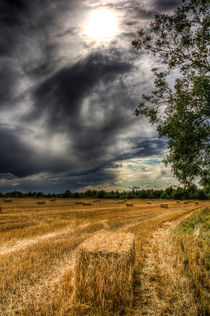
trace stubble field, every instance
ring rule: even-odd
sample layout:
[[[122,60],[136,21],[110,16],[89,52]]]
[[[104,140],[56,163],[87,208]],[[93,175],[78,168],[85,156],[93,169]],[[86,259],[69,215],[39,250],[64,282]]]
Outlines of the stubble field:
[[[95,233],[101,230],[129,232],[135,234],[135,263],[134,286],[134,302],[132,310],[122,312],[104,313],[104,315],[152,315],[156,308],[156,315],[167,314],[167,308],[175,303],[171,314],[180,315],[178,311],[188,307],[191,315],[196,315],[196,305],[192,308],[191,290],[189,287],[189,296],[182,298],[181,294],[173,304],[164,299],[156,297],[158,292],[153,286],[167,280],[163,274],[161,282],[157,279],[160,274],[155,267],[154,262],[166,261],[161,257],[161,251],[158,247],[168,241],[169,231],[185,218],[198,210],[208,206],[209,202],[200,202],[196,205],[194,200],[186,204],[184,202],[152,200],[149,205],[147,200],[132,200],[133,207],[126,206],[126,202],[114,200],[83,200],[81,201],[92,205],[86,205],[76,204],[81,200],[69,199],[58,199],[54,202],[47,199],[14,199],[10,202],[4,202],[1,198],[0,203],[2,210],[0,214],[0,315],[102,315],[96,307],[79,304],[72,304],[71,299],[73,288],[72,282],[73,274],[73,262],[75,250],[85,240]],[[168,208],[160,208],[161,203],[168,204]],[[164,291],[173,291],[167,285]],[[43,200],[45,204],[38,203]]]

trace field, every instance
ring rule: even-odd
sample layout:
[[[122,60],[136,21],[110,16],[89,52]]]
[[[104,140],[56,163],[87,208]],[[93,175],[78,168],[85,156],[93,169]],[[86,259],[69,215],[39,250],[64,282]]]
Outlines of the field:
[[[92,205],[81,205],[76,203],[80,200],[70,199],[58,199],[54,202],[47,199],[14,199],[10,202],[4,202],[1,198],[0,203],[2,210],[0,214],[0,315],[128,315],[199,315],[206,315],[207,306],[201,312],[199,299],[195,300],[195,296],[192,281],[185,272],[183,260],[185,254],[180,251],[180,236],[175,232],[180,222],[200,210],[209,207],[209,202],[204,201],[197,204],[193,201],[187,202],[165,201],[152,200],[150,204],[145,200],[131,200],[132,206],[128,207],[125,202],[121,203],[117,200],[83,201]],[[73,276],[73,263],[75,251],[80,244],[95,233],[102,230],[107,230],[115,232],[132,232],[135,236],[135,248],[134,303],[132,309],[128,309],[120,314],[120,311],[102,312],[96,307],[77,303],[72,304],[71,299],[73,288],[72,280]],[[168,208],[161,208],[160,204],[168,204]],[[46,204],[36,203],[42,201]],[[199,281],[197,285],[199,291]]]

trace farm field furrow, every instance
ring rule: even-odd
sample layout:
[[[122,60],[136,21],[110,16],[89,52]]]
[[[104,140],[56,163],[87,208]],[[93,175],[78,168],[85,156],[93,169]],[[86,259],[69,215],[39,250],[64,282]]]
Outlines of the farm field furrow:
[[[136,254],[135,265],[135,271],[141,270],[147,259],[148,243],[156,231],[160,230],[168,223],[179,220],[201,208],[208,206],[208,202],[200,202],[197,206],[193,200],[187,204],[183,202],[177,203],[173,201],[151,201],[151,205],[146,200],[132,200],[133,207],[126,206],[126,201],[121,204],[114,200],[102,200],[96,203],[89,200],[90,206],[82,206],[75,203],[80,200],[68,199],[59,199],[54,202],[44,199],[45,204],[37,206],[37,199],[13,199],[11,203],[7,204],[0,200],[1,211],[0,216],[0,315],[100,315],[98,311],[89,306],[72,305],[71,298],[73,287],[72,283],[75,251],[80,244],[94,233],[105,230],[112,231],[124,231],[133,233],[135,237],[135,250]],[[168,204],[168,208],[160,208],[161,203]],[[140,295],[138,290],[133,290],[136,296]],[[138,303],[135,308],[136,316],[138,313]],[[136,289],[139,287],[137,280],[135,284]],[[138,296],[133,301],[138,302]],[[139,279],[137,272],[135,279]],[[139,316],[142,312],[139,308]]]

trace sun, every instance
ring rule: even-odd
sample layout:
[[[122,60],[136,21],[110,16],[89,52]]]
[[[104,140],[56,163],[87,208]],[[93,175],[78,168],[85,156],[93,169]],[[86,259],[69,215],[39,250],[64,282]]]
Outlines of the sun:
[[[84,29],[84,33],[88,38],[93,39],[100,42],[100,41],[109,40],[113,38],[117,32],[118,30],[118,20],[116,14],[112,11],[105,9],[98,9],[93,12],[90,16],[88,21],[87,24]]]

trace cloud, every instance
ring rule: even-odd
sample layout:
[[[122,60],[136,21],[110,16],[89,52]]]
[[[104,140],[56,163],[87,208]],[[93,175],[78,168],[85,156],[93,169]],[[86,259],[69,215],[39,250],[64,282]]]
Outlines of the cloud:
[[[167,11],[175,8],[179,6],[182,2],[181,0],[155,0],[154,3],[155,8],[159,10],[160,11]]]
[[[132,67],[131,63],[117,61],[101,54],[96,53],[90,55],[74,64],[69,68],[62,69],[42,83],[34,92],[35,107],[34,110],[27,119],[32,119],[42,116],[47,110],[47,115],[49,115],[49,123],[54,128],[59,124],[72,126],[80,113],[83,99],[90,94],[94,87],[102,83],[107,86],[111,82],[118,76],[121,74],[131,71]]]
[[[152,77],[150,71],[155,61],[133,49],[130,42],[138,28],[149,23],[156,11],[165,12],[176,7],[179,1],[139,0],[130,1],[126,0],[108,1],[38,0],[34,1],[22,0],[1,0],[0,8],[0,77],[4,79],[0,83],[0,140],[1,144],[0,167],[0,183],[6,189],[17,183],[25,190],[29,188],[42,190],[64,190],[66,186],[74,190],[90,186],[100,186],[109,187],[117,181],[117,170],[121,170],[125,160],[158,156],[163,155],[167,141],[158,139],[155,127],[151,127],[144,117],[134,117],[134,111],[143,92],[150,92],[152,88]],[[115,10],[119,19],[121,30],[120,34],[107,44],[99,44],[88,41],[81,30],[91,11],[102,5]],[[136,187],[130,183],[126,187]]]
[[[1,149],[0,162],[0,170],[1,178],[8,179],[8,174],[10,179],[13,177],[18,177],[22,178],[31,175],[42,172],[51,172],[52,169],[56,173],[61,172],[66,169],[70,165],[65,160],[57,156],[50,156],[45,152],[39,152],[35,150],[25,142],[22,140],[21,135],[26,131],[16,130],[12,130],[4,128],[0,128]]]
[[[147,27],[149,22],[153,19],[155,14],[160,13],[168,13],[178,7],[182,2],[181,0],[140,0],[142,1],[136,0],[131,1],[126,1],[126,4],[123,0],[121,3],[121,8],[124,12],[125,15],[124,18],[123,24],[125,29],[133,30],[132,34],[138,30],[143,27]]]
[[[139,190],[141,188],[138,186],[133,186],[129,188],[132,190]]]
[[[0,179],[12,180],[16,178],[17,177],[12,174],[13,173],[8,172],[6,173],[0,173]]]

